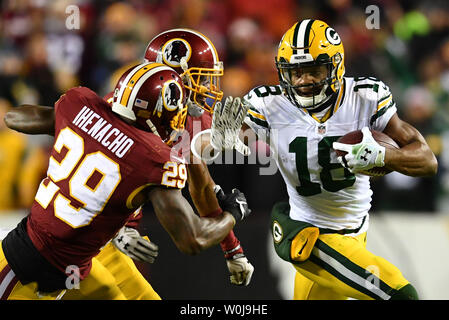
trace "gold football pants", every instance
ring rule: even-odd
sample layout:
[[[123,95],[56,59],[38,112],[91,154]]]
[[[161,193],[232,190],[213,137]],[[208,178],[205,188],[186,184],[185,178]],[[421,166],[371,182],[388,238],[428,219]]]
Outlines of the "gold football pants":
[[[109,242],[95,258],[103,267],[106,271],[106,274],[112,276],[112,281],[110,279],[103,281],[86,283],[84,280],[80,283],[80,289],[76,290],[72,289],[67,291],[63,298],[65,300],[73,300],[90,299],[91,292],[95,290],[95,286],[99,283],[107,284],[111,289],[115,287],[123,294],[125,300],[161,300],[160,296],[158,295],[137,268],[132,259],[125,255],[110,242]],[[96,299],[110,300],[107,295],[102,296],[96,295]]]
[[[321,234],[316,243],[308,260],[300,264],[294,264],[296,271],[294,294],[294,300],[343,300],[349,297],[361,300],[374,299],[389,299],[409,283],[403,276],[399,269],[383,258],[375,255],[366,249],[366,232],[355,237],[334,233],[330,234]]]
[[[125,300],[126,298],[121,291],[115,284],[115,279],[105,267],[96,259],[92,259],[92,267],[88,276],[83,280],[79,282],[79,289],[64,290],[60,290],[50,293],[42,293],[37,291],[37,282],[32,282],[25,285],[20,282],[8,264],[2,249],[0,241],[0,299],[5,300],[60,300],[66,293],[77,292],[87,299]]]

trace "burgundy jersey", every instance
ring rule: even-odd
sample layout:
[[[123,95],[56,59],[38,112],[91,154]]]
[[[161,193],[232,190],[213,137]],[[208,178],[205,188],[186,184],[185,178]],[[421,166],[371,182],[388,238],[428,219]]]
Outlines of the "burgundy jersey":
[[[189,133],[190,141],[191,141],[193,137],[201,131],[203,131],[211,128],[212,120],[212,115],[208,112],[202,112],[204,113],[200,117],[196,117],[188,116],[186,119],[185,130]]]
[[[157,136],[129,125],[112,112],[106,101],[87,88],[79,87],[68,91],[55,103],[55,141],[49,162],[47,176],[40,184],[28,220],[27,231],[35,247],[49,262],[64,272],[69,265],[79,266],[82,280],[88,273],[91,266],[91,260],[127,221],[137,208],[131,208],[132,199],[143,187],[151,185],[164,186],[170,188],[184,188],[187,176],[186,169],[182,159],[173,154],[172,150]]]
[[[193,117],[189,115],[187,116],[185,126],[185,130],[179,139],[175,144],[176,145],[181,148],[174,148],[180,150],[181,154],[188,158],[190,151],[190,143],[194,136],[201,131],[206,130],[211,128],[212,119],[212,115],[208,112],[204,112],[200,117]],[[126,225],[128,227],[136,228],[138,224],[142,217],[142,210],[138,210],[140,211],[132,215]],[[103,97],[103,98],[108,104],[112,104],[113,96],[113,92],[110,92]],[[182,147],[179,146],[182,145]]]

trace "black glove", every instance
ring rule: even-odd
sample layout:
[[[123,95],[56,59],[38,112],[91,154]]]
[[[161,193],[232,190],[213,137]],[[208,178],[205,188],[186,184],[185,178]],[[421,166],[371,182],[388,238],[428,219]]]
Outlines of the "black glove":
[[[233,215],[236,221],[237,222],[242,220],[251,214],[251,209],[249,209],[245,195],[237,189],[233,189],[230,194],[225,194],[221,187],[217,184],[214,188],[218,202],[223,211],[226,211]]]

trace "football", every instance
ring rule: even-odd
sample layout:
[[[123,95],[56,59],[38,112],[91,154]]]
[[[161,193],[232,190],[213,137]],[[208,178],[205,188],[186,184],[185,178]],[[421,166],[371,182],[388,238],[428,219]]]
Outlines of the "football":
[[[399,149],[398,144],[390,137],[384,133],[379,131],[370,130],[375,141],[387,149]],[[346,134],[338,139],[337,142],[348,144],[356,144],[361,142],[363,135],[361,130],[356,130]],[[369,170],[361,171],[359,173],[370,176],[384,176],[392,171],[384,167],[374,167]],[[344,156],[347,152],[335,149],[337,156]]]

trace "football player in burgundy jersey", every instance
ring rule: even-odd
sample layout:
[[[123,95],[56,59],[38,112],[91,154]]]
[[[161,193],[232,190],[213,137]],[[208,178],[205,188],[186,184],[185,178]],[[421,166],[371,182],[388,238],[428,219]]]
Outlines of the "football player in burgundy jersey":
[[[170,67],[157,63],[144,63],[131,68],[122,75],[115,89],[112,110],[103,99],[86,87],[73,88],[65,93],[56,103],[54,108],[25,105],[14,109],[4,118],[9,128],[28,133],[41,133],[45,131],[55,136],[55,141],[49,162],[47,177],[41,182],[29,215],[1,241],[0,263],[0,299],[19,299],[60,298],[66,289],[72,288],[77,281],[91,281],[90,298],[100,296],[104,299],[125,299],[124,293],[109,285],[108,273],[102,276],[102,267],[94,258],[100,250],[122,227],[136,210],[146,202],[151,202],[158,219],[170,235],[179,250],[188,254],[195,254],[222,241],[237,222],[250,214],[244,195],[235,189],[231,194],[218,194],[224,214],[214,217],[198,217],[180,192],[187,180],[187,172],[183,158],[173,152],[171,147],[179,132],[183,130],[187,111],[185,105],[185,90],[179,75]]]
[[[181,76],[186,87],[188,111],[184,133],[175,147],[180,147],[186,157],[191,157],[187,166],[189,191],[196,208],[201,216],[213,216],[220,215],[222,211],[216,199],[214,190],[215,184],[209,173],[207,166],[204,162],[194,158],[190,151],[190,141],[197,134],[211,127],[211,114],[216,103],[221,100],[223,93],[220,89],[220,78],[223,74],[223,64],[219,59],[215,46],[206,36],[194,30],[182,28],[165,31],[153,38],[148,45],[145,54],[145,61],[154,61],[163,63],[175,69]],[[116,248],[136,260],[150,262],[154,261],[155,251],[148,248],[149,242],[143,240],[135,229],[142,216],[141,212],[132,216],[128,223],[97,257],[116,277],[122,279],[120,286],[127,297],[134,299],[155,299],[159,298],[150,285],[139,273],[132,262],[123,263],[124,268],[118,268],[114,265],[110,267],[109,263],[125,259]],[[220,244],[225,256],[228,269],[231,275],[231,283],[239,285],[248,285],[251,279],[254,268],[245,256],[240,242],[232,230]],[[109,92],[103,99],[112,104],[113,92]],[[73,290],[63,298],[78,298],[73,296],[77,291]],[[141,293],[136,296],[136,290]]]
[[[185,131],[189,133],[188,138],[187,147],[191,162],[187,166],[189,191],[193,201],[201,216],[219,216],[223,212],[216,199],[214,191],[215,183],[210,175],[206,164],[199,159],[194,157],[190,149],[190,142],[197,133],[211,128],[213,110],[217,102],[221,100],[223,96],[220,86],[220,80],[223,75],[223,64],[220,60],[216,49],[211,40],[203,34],[195,30],[183,28],[179,28],[162,32],[151,40],[146,49],[145,60],[163,63],[173,68],[180,74],[186,87],[187,95],[188,114]],[[254,269],[244,254],[243,248],[232,230],[220,244],[230,273],[230,282],[237,285],[249,285]]]

